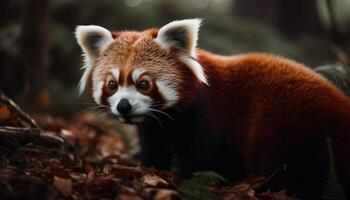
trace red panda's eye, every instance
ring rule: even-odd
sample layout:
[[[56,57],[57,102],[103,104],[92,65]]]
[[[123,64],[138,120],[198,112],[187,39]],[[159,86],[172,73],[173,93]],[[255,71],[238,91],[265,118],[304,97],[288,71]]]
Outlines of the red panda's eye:
[[[112,80],[109,81],[107,86],[109,91],[111,92],[115,92],[117,90],[117,86],[118,87],[116,82]]]
[[[140,91],[141,90],[145,91],[149,89],[150,87],[150,82],[146,80],[141,80],[143,81],[138,82],[137,87]]]

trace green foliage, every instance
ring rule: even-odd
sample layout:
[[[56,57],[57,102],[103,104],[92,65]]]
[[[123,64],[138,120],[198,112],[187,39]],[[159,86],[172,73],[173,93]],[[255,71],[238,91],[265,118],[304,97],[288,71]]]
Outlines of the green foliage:
[[[208,172],[196,172],[191,179],[185,181],[180,185],[179,189],[181,198],[185,200],[214,200],[219,199],[219,195],[214,189],[215,186],[220,186],[218,185],[226,184],[228,181],[217,173],[210,171],[206,171]]]
[[[349,97],[350,97],[350,68],[348,68],[348,67],[338,63],[339,64],[327,65],[326,65],[315,68],[315,71],[319,73],[329,80],[330,81],[336,86],[345,94]]]

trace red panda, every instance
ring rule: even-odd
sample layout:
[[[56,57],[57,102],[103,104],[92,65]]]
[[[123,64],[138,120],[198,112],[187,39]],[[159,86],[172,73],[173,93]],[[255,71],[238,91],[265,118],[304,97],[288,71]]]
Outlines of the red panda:
[[[95,102],[108,108],[113,115],[121,122],[136,124],[140,131],[143,166],[167,169],[175,162],[179,177],[188,178],[194,171],[213,170],[232,180],[240,179],[250,174],[267,176],[282,165],[287,167],[274,187],[285,187],[289,192],[306,199],[320,199],[328,175],[329,161],[327,153],[326,138],[331,138],[337,172],[348,198],[350,194],[350,101],[338,89],[325,79],[301,64],[281,57],[264,54],[246,54],[231,56],[220,56],[196,48],[199,28],[201,22],[198,18],[172,22],[158,29],[150,29],[142,32],[128,31],[112,32],[100,26],[77,26],[76,37],[85,58],[85,70],[80,82],[80,93],[88,86]]]

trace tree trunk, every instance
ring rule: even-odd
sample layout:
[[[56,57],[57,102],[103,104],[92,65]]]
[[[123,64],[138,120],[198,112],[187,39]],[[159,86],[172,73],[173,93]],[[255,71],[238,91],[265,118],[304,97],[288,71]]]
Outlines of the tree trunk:
[[[319,19],[316,0],[294,0],[290,1],[282,0],[235,0],[234,7],[234,13],[244,17],[252,17],[261,20],[265,23],[269,24],[288,36],[295,36],[301,33],[317,33],[324,32]]]
[[[45,87],[47,82],[49,53],[49,36],[50,0],[28,0],[24,6],[22,26],[20,38],[20,42],[21,48],[19,57],[23,74],[24,86],[24,92],[26,97],[29,101],[30,105],[36,107],[48,106],[41,104],[46,102],[42,102],[46,92]]]

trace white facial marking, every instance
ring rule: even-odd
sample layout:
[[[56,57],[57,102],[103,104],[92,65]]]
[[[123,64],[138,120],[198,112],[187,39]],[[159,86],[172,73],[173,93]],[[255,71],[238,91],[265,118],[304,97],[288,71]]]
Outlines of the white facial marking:
[[[194,74],[198,79],[199,80],[207,85],[209,85],[204,71],[202,66],[195,60],[194,59],[189,57],[186,55],[181,55],[180,57],[179,55],[179,60],[185,64],[191,69]]]
[[[120,116],[120,114],[117,110],[117,106],[120,100],[124,98],[128,100],[132,107],[132,111],[131,111],[130,115],[141,115],[145,113],[151,105],[153,100],[149,97],[142,94],[138,92],[134,86],[130,86],[128,87],[119,87],[117,92],[115,94],[108,98],[108,101],[111,107],[111,109],[112,113],[118,116]]]
[[[143,70],[138,68],[137,68],[133,70],[132,75],[132,79],[134,83],[136,83],[138,79],[139,79],[143,72]]]
[[[156,83],[157,86],[159,91],[165,99],[167,101],[166,106],[167,107],[169,107],[175,104],[179,97],[178,93],[168,82],[168,81],[161,80],[157,80]]]
[[[92,94],[94,99],[97,104],[100,104],[101,103],[101,99],[103,88],[104,83],[105,82],[102,81],[98,82],[94,84],[93,85],[93,89],[92,87],[93,94]]]
[[[119,69],[115,68],[114,67],[111,71],[112,74],[114,79],[117,81],[119,80],[119,76],[120,74]]]
[[[82,94],[84,91],[86,87],[86,85],[88,81],[88,79],[92,70],[92,67],[89,66],[91,66],[90,61],[88,61],[85,57],[84,61],[85,59],[84,63],[85,61],[84,67],[83,65],[82,69],[86,69],[85,70],[82,77],[81,78],[78,85],[79,90],[79,94]]]

